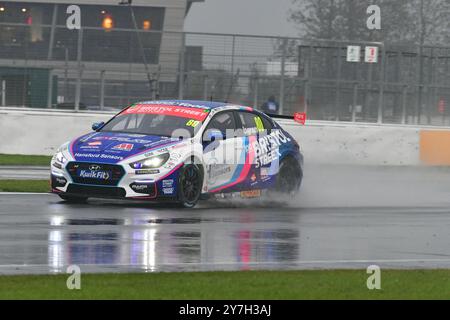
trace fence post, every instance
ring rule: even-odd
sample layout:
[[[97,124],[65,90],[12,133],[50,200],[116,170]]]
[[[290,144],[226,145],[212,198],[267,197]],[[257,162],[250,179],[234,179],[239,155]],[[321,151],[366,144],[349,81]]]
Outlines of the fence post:
[[[205,101],[208,100],[208,75],[205,75],[203,78],[203,98]]]
[[[310,98],[309,99],[310,93],[309,79],[305,79],[304,82],[304,97],[305,101],[304,106],[304,111],[307,115],[308,111],[308,105]]]
[[[423,77],[424,73],[423,58],[423,44],[419,44],[419,55],[418,59],[419,59],[418,63],[419,67],[418,91],[417,108],[416,115],[417,119],[416,120],[416,124],[420,124],[421,114],[422,114],[423,98]]]
[[[429,60],[428,65],[429,68],[428,73],[429,77],[428,80],[428,84],[426,92],[427,94],[426,103],[427,101],[427,121],[428,125],[431,125],[432,119],[432,112],[433,112],[432,108],[433,108],[435,104],[433,99],[434,95],[433,94],[433,86],[435,81],[434,78],[435,77],[433,65],[434,55],[434,48],[430,48],[430,55],[428,59]]]
[[[6,80],[2,80],[1,83],[1,106],[3,106],[3,108],[6,104]]]
[[[50,31],[50,35],[48,51],[47,60],[49,61],[53,59],[53,52],[55,33],[57,14],[58,8],[58,4],[54,4],[53,9],[51,27]],[[53,90],[53,73],[51,69],[49,69],[48,81],[47,96],[47,108],[51,108],[52,106]]]
[[[100,110],[102,110],[104,109],[104,105],[105,89],[105,70],[102,70],[100,74]]]
[[[82,57],[82,52],[83,32],[83,28],[80,28],[78,32],[78,36],[77,57],[77,73],[78,73],[76,82],[75,103],[75,111],[79,111],[81,94],[81,87],[82,67],[81,63]]]
[[[279,108],[280,106],[279,114],[283,114],[284,108],[284,101],[285,81],[285,65],[286,55],[287,39],[284,38],[282,41],[282,47],[281,64],[281,68],[280,87],[280,91]]]
[[[254,78],[254,91],[253,104],[253,108],[256,109],[258,108],[258,78],[256,75]]]
[[[408,86],[406,85],[403,86],[402,95],[402,113],[401,124],[406,124],[406,108],[407,92]]]
[[[47,60],[52,60],[53,56],[53,49],[54,45],[55,31],[57,19],[58,8],[58,4],[54,4],[52,16],[52,22],[50,31],[50,35],[48,51]]]
[[[384,89],[385,73],[386,53],[385,47],[383,42],[382,47],[381,58],[380,75],[379,84],[380,88],[378,106],[378,110],[377,123],[381,124],[383,121],[383,113],[384,93]]]
[[[234,73],[234,69],[235,57],[235,45],[236,37],[234,34],[232,37],[232,48],[231,65],[231,74],[233,77]]]
[[[179,72],[179,81],[178,100],[182,100],[184,96],[184,87],[185,67],[185,33],[182,33],[181,47],[180,51]]]
[[[358,94],[358,83],[356,82],[354,83],[353,92],[352,115],[352,122],[356,122],[356,109]]]
[[[342,70],[341,47],[340,44],[338,47],[338,54],[337,59],[338,57],[337,63],[338,61],[337,70],[336,86],[335,105],[335,121],[339,121],[340,117],[340,102],[341,98],[340,93],[340,83],[342,75],[341,76]]]
[[[48,80],[47,98],[47,108],[52,108],[53,88],[53,70],[51,69],[49,69]]]

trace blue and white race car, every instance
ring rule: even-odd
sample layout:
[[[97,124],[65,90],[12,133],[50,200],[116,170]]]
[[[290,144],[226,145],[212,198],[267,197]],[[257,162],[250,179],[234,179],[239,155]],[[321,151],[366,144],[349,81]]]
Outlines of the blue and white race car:
[[[89,197],[151,200],[175,202],[186,208],[194,207],[201,198],[237,196],[247,198],[281,194],[295,195],[299,190],[303,174],[303,158],[298,143],[270,117],[252,108],[216,102],[170,100],[141,102],[129,106],[105,123],[96,123],[91,127],[94,131],[62,145],[53,157],[51,163],[51,190],[66,201],[75,202],[86,201]]]

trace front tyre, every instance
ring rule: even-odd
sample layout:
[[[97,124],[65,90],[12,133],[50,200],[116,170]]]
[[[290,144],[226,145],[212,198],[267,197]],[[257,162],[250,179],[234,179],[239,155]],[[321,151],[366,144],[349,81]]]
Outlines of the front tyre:
[[[303,176],[302,170],[298,163],[296,159],[291,157],[286,157],[288,158],[283,159],[280,165],[278,174],[277,179],[275,191],[280,194],[284,195],[292,199],[299,191]]]
[[[63,200],[69,203],[84,203],[86,202],[88,198],[87,197],[77,196],[71,196],[58,194],[59,197]]]
[[[193,208],[197,203],[200,198],[202,190],[203,178],[203,174],[201,168],[197,165],[193,163],[188,163],[183,166],[180,170],[179,179],[179,206],[186,208]]]

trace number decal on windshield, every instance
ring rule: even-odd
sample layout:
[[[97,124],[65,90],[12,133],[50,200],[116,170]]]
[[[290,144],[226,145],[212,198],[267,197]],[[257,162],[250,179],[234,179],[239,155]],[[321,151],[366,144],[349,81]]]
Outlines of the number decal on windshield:
[[[265,130],[263,129],[265,129],[262,121],[260,117],[258,116],[257,115],[254,119],[256,126],[256,127],[260,132]]]
[[[200,124],[200,121],[194,120],[193,119],[189,120],[186,124],[186,126],[194,127],[194,128]]]

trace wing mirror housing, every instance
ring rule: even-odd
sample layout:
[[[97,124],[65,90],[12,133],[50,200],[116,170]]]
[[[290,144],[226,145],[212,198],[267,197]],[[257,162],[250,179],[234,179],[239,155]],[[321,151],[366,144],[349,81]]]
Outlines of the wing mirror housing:
[[[96,122],[98,123],[93,123],[92,126],[92,130],[97,131],[102,128],[105,124],[104,122]]]

